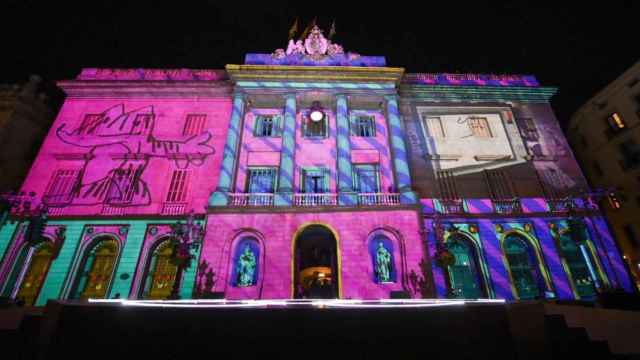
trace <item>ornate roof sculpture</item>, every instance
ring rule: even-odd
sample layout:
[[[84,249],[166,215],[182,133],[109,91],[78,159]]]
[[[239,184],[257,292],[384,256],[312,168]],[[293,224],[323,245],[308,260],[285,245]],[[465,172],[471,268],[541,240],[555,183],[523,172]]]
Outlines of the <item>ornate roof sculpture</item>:
[[[304,40],[300,39],[296,41],[290,39],[286,50],[281,48],[276,50],[271,54],[247,54],[245,58],[245,64],[254,65],[293,65],[316,66],[355,66],[378,67],[384,67],[386,64],[385,58],[381,56],[362,56],[353,52],[345,52],[342,46],[333,42],[325,37],[322,30],[318,26],[314,25]]]

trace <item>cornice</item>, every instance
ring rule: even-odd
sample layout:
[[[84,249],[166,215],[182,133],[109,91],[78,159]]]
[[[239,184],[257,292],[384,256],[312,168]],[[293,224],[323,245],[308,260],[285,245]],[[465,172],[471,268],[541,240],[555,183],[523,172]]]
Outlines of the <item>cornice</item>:
[[[124,81],[120,80],[114,81],[98,81],[71,80],[67,81],[61,81],[56,84],[61,87],[69,98],[116,97],[167,98],[182,97],[191,97],[230,98],[233,90],[232,84],[227,81]]]

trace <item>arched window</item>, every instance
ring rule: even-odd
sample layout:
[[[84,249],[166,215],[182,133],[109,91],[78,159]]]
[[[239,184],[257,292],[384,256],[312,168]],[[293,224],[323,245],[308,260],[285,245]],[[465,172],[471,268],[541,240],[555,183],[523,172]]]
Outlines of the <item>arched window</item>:
[[[258,241],[252,237],[247,237],[242,239],[237,243],[232,261],[232,275],[231,280],[232,286],[239,287],[245,287],[254,286],[257,284],[259,268],[260,251]]]
[[[601,280],[593,261],[590,250],[585,242],[578,244],[572,239],[569,233],[561,234],[559,240],[562,253],[566,262],[572,282],[578,295],[583,299],[590,299],[596,297],[596,288],[599,284]]]
[[[141,296],[144,299],[149,299],[156,300],[167,299],[171,293],[176,279],[177,267],[172,261],[172,255],[175,247],[171,240],[164,240],[159,243],[152,252],[146,267],[143,289]]]
[[[17,290],[15,299],[22,300],[27,305],[34,305],[40,292],[53,259],[54,248],[50,242],[42,242],[35,249],[26,244],[16,259],[14,267],[7,282],[3,295],[7,296],[11,296],[13,292]],[[16,285],[19,281],[19,288],[16,290]]]
[[[507,235],[503,244],[512,279],[517,295],[520,300],[534,299],[542,297],[544,294],[545,285],[543,276],[540,272],[540,266],[533,246],[523,236],[513,233]]]
[[[95,242],[91,247],[87,249],[76,276],[76,283],[70,297],[72,299],[105,298],[111,283],[119,250],[118,242],[114,239],[110,238],[102,238]]]
[[[390,239],[383,235],[378,235],[369,241],[368,249],[371,257],[373,272],[373,280],[377,283],[389,283],[396,282],[396,272],[393,243]]]
[[[456,298],[476,299],[482,297],[483,293],[482,284],[483,282],[481,277],[482,273],[478,259],[477,252],[472,242],[467,239],[464,235],[454,234],[446,240],[446,246],[450,253],[454,256],[455,260],[453,264],[448,266],[448,272],[452,291]]]

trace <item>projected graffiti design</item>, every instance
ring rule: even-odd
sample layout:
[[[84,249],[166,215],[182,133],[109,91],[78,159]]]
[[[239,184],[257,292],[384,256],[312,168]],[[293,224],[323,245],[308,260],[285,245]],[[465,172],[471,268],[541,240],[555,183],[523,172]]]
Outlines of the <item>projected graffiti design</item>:
[[[69,205],[88,205],[104,203],[119,206],[141,206],[151,203],[150,189],[145,176],[150,160],[156,158],[166,159],[175,162],[176,168],[185,169],[189,167],[202,165],[207,157],[215,153],[215,149],[209,144],[212,136],[207,130],[200,134],[176,139],[161,139],[153,133],[156,119],[153,106],[148,106],[125,112],[124,105],[120,104],[110,108],[99,114],[89,116],[77,127],[72,129],[63,123],[56,131],[57,137],[66,144],[86,149],[82,166],[71,189]]]

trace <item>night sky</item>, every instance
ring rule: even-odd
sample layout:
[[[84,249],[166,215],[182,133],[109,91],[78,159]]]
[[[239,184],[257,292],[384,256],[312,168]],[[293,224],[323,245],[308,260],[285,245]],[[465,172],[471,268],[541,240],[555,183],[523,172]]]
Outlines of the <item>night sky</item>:
[[[0,25],[4,66],[0,67],[0,83],[24,82],[30,74],[38,74],[50,81],[74,78],[83,67],[223,68],[226,63],[242,63],[246,52],[269,52],[286,46],[288,30],[296,17],[305,23],[317,16],[319,25],[327,31],[335,18],[337,33],[333,39],[347,50],[366,55],[385,55],[389,66],[404,67],[407,72],[463,72],[535,74],[543,85],[557,86],[561,89],[552,102],[560,120],[564,122],[581,103],[640,59],[640,2],[611,0],[577,9],[570,1],[563,5],[545,5],[541,2],[515,1],[505,4],[476,1],[473,6],[457,1],[422,1],[420,11],[411,7],[417,2],[375,2],[376,6],[345,7],[348,2],[297,1],[284,4],[263,1],[255,3],[236,1],[164,2],[126,1],[46,2],[12,0],[2,6]]]

